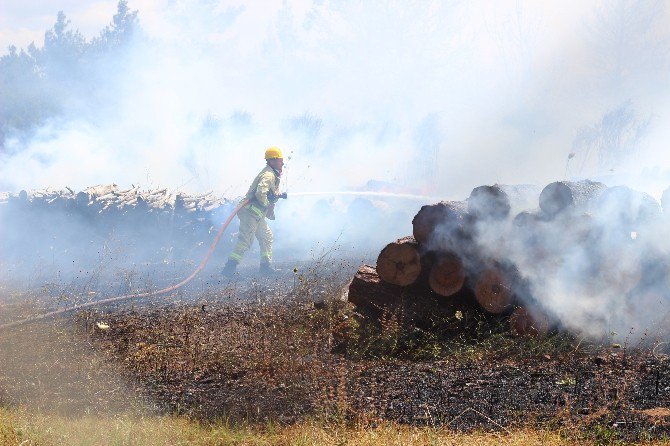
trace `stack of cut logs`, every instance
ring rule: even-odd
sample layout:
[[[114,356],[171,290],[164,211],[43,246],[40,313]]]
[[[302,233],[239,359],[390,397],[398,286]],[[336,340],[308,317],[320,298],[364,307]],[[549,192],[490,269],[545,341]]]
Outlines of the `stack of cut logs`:
[[[644,281],[644,259],[618,270],[612,264],[618,254],[602,251],[623,249],[627,253],[660,227],[661,207],[650,195],[621,186],[608,188],[601,183],[586,180],[577,182],[562,181],[549,184],[543,189],[533,186],[481,186],[474,189],[466,201],[448,201],[422,206],[413,220],[413,234],[390,243],[380,251],[376,267],[362,265],[350,284],[348,298],[360,313],[374,320],[394,315],[416,327],[425,327],[427,320],[453,321],[456,314],[459,320],[473,314],[509,322],[511,331],[517,335],[540,334],[557,327],[559,320],[543,302],[537,288],[537,277],[563,277],[557,272],[568,265],[575,246],[587,253],[587,258],[570,280],[581,280],[589,286],[614,287],[616,292],[630,293]],[[665,287],[665,268],[661,279]]]
[[[21,201],[27,204],[37,206],[44,204],[51,205],[63,204],[63,206],[71,208],[76,207],[91,208],[100,213],[116,209],[125,210],[136,208],[151,210],[182,210],[186,212],[210,211],[222,205],[226,201],[214,197],[212,191],[199,195],[194,195],[172,192],[167,189],[151,190],[141,190],[137,185],[127,189],[121,189],[115,184],[88,187],[77,193],[68,187],[64,189],[54,189],[50,188],[30,191],[22,191],[16,195],[5,192],[0,192],[0,204],[5,204],[12,201]]]
[[[17,194],[0,193],[0,224],[4,228],[0,243],[3,247],[0,260],[19,260],[25,263],[34,263],[43,258],[60,259],[59,265],[69,258],[81,260],[83,255],[76,250],[95,253],[101,248],[120,245],[132,261],[144,263],[163,262],[167,259],[189,259],[202,254],[191,251],[211,239],[210,234],[217,229],[215,225],[233,210],[233,202],[215,196],[210,192],[199,195],[191,195],[166,189],[143,190],[136,186],[124,190],[115,184],[91,186],[78,193],[70,188],[22,191]],[[222,245],[231,242],[224,239]]]

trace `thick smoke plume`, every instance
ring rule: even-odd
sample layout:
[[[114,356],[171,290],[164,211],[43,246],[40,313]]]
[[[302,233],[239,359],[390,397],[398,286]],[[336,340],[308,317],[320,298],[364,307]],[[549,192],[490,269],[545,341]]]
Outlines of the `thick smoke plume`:
[[[262,151],[271,144],[284,148],[288,163],[282,187],[290,192],[376,190],[453,198],[464,198],[475,186],[495,183],[544,185],[557,179],[594,178],[610,186],[627,185],[658,198],[670,181],[667,149],[669,115],[670,15],[663,3],[649,0],[573,2],[551,5],[532,2],[342,2],[318,1],[245,3],[233,1],[180,1],[164,4],[148,1],[121,3],[109,26],[98,35],[80,35],[64,13],[49,32],[24,53],[14,47],[2,58],[0,189],[16,192],[22,189],[69,186],[76,191],[100,183],[201,193],[209,190],[231,199],[240,196],[263,164]],[[314,250],[340,244],[359,255],[373,253],[387,240],[410,233],[409,222],[421,203],[410,200],[296,196],[280,204],[275,228],[279,258],[309,257]],[[628,260],[644,260],[651,248],[663,254],[669,250],[661,229],[628,228],[603,209],[588,228],[598,228],[599,236],[587,243],[569,231],[546,231],[561,240],[543,240],[547,247],[561,246],[562,262],[550,275],[533,263],[524,272],[530,280],[539,280],[559,318],[584,325],[577,315],[598,318],[593,309],[615,307],[622,293],[586,280],[559,280],[576,285],[568,290],[548,282],[557,277],[580,275],[594,266],[589,256],[594,249],[619,260],[612,268],[628,271]],[[524,261],[513,243],[506,254],[523,267]],[[494,235],[480,238],[486,250],[496,247]],[[25,63],[45,68],[24,76]]]
[[[459,254],[469,261],[468,268],[475,271],[493,263],[509,266],[517,277],[512,286],[520,304],[525,305],[538,320],[547,319],[561,328],[592,338],[612,337],[630,343],[649,342],[668,336],[667,323],[670,316],[670,283],[668,279],[670,252],[665,244],[658,242],[665,237],[668,220],[657,201],[647,194],[622,186],[608,188],[602,183],[584,181],[577,183],[555,182],[544,188],[539,197],[540,208],[496,218],[495,214],[489,214],[491,218],[477,218],[474,224],[473,238],[477,247],[475,254],[461,250]],[[482,208],[482,195],[472,194],[468,200],[470,210]]]

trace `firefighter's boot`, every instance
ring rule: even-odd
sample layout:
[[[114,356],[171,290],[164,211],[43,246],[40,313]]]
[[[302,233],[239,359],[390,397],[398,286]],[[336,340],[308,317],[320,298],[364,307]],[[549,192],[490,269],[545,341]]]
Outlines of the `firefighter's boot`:
[[[229,277],[235,274],[237,266],[238,266],[238,262],[232,259],[228,259],[228,260],[225,266],[221,272],[221,274],[225,277]]]
[[[260,267],[259,271],[261,275],[268,276],[272,276],[280,274],[281,270],[274,268],[271,262],[264,260],[260,262]]]

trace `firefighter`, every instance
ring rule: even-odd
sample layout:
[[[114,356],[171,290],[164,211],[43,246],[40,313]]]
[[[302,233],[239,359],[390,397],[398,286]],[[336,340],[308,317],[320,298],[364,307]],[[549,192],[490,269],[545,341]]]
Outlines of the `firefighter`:
[[[274,220],[274,205],[279,198],[286,198],[286,194],[279,194],[279,186],[284,162],[282,151],[276,147],[270,147],[265,152],[266,165],[256,177],[252,183],[245,197],[250,202],[238,212],[240,223],[239,232],[235,246],[221,274],[228,276],[234,273],[243,256],[252,244],[254,235],[258,240],[260,248],[260,273],[270,275],[277,273],[272,264],[272,250],[273,234],[267,223],[266,218]]]

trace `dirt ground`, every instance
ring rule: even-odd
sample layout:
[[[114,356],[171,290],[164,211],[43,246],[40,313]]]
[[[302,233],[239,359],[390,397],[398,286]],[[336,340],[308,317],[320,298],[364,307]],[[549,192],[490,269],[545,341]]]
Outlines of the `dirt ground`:
[[[640,440],[670,436],[670,363],[667,346],[648,339],[615,345],[553,334],[543,338],[522,339],[486,326],[481,331],[450,339],[430,339],[408,336],[398,324],[387,323],[371,331],[343,299],[350,265],[336,265],[328,270],[287,271],[280,279],[257,279],[245,274],[224,282],[213,276],[180,293],[168,297],[75,313],[63,318],[36,323],[0,333],[0,403],[66,413],[91,413],[127,410],[186,414],[198,418],[290,423],[315,417],[338,418],[367,426],[389,420],[414,425],[444,426],[458,430],[503,430],[527,426],[568,429],[590,437]],[[36,290],[26,292],[5,284],[0,309],[4,322],[50,307]],[[408,345],[423,353],[407,356]]]

